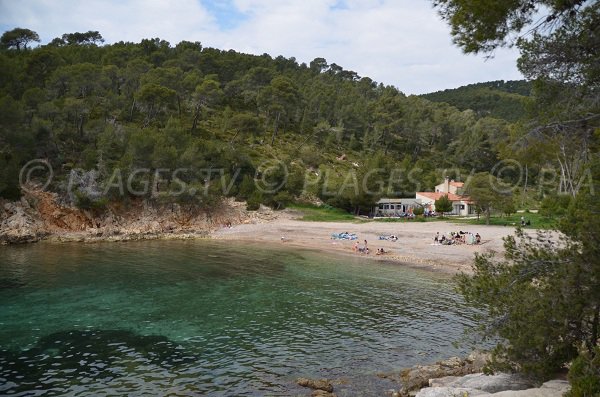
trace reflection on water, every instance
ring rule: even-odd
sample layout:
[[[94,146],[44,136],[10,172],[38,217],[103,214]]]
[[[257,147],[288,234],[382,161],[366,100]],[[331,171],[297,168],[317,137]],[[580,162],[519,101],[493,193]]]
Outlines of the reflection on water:
[[[304,393],[292,384],[297,376],[358,379],[378,371],[388,371],[465,352],[452,346],[462,335],[464,327],[472,324],[472,313],[454,293],[448,277],[379,263],[365,262],[358,258],[337,258],[321,254],[209,241],[155,241],[123,244],[47,244],[0,248],[0,394],[29,391],[33,395],[126,395],[130,393],[210,395],[284,395]],[[353,385],[337,395],[369,394]]]

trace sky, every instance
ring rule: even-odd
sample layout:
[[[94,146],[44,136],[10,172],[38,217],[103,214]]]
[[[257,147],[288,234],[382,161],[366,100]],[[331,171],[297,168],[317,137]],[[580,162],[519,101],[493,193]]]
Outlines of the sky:
[[[495,80],[515,80],[523,78],[516,67],[517,49],[497,49],[493,59],[486,60],[483,55],[465,55],[451,42],[450,29],[433,8],[430,0],[160,0],[0,0],[0,28],[2,32],[18,27],[31,29],[39,34],[43,44],[65,33],[99,31],[107,43],[122,41],[138,42],[142,39],[159,37],[174,45],[183,40],[201,42],[203,46],[254,54],[268,53],[272,56],[295,57],[298,62],[309,62],[318,57],[386,85],[393,85],[406,94],[421,94],[474,83]]]

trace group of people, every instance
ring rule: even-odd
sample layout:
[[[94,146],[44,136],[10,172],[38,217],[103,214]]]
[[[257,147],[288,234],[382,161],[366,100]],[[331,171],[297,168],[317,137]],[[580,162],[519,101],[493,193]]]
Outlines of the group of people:
[[[364,254],[369,254],[370,252],[368,246],[367,240],[364,240],[364,245],[360,246],[359,242],[357,240],[354,244],[352,248],[354,252]],[[385,248],[378,248],[376,251],[376,255],[382,255],[387,253],[390,252],[383,249]]]
[[[474,234],[470,232],[459,231],[457,232],[452,232],[447,236],[444,234],[440,235],[438,231],[434,238],[434,244],[446,245],[461,244],[481,244],[481,237],[478,233]]]
[[[352,249],[353,249],[354,252],[365,254],[369,254],[369,250],[367,241],[365,238],[363,246],[360,246],[358,241],[355,242]]]

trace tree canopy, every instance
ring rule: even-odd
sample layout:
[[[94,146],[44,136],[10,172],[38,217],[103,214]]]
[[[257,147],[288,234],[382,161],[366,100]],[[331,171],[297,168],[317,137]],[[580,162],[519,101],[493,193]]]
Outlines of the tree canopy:
[[[451,27],[454,42],[466,52],[491,52],[497,47],[517,45],[521,51],[518,67],[526,77],[534,80],[528,123],[513,127],[500,156],[510,154],[526,165],[547,162],[553,155],[559,167],[559,190],[543,199],[545,209],[568,209],[559,226],[560,240],[550,234],[535,238],[520,231],[505,240],[506,255],[502,261],[489,255],[477,255],[473,268],[473,275],[462,275],[458,278],[460,290],[469,302],[484,310],[487,315],[480,319],[484,335],[502,338],[494,351],[493,367],[523,371],[544,380],[571,363],[569,378],[572,384],[571,396],[591,396],[600,394],[600,265],[598,253],[600,224],[598,200],[593,196],[599,187],[600,77],[600,3],[595,0],[549,0],[499,1],[433,0],[434,4]],[[498,178],[485,174],[475,174],[465,192],[489,215],[489,208],[502,205]],[[540,13],[547,13],[536,21]]]
[[[201,190],[195,183],[216,185],[222,176],[211,174],[209,180],[199,169],[223,168],[231,187],[226,194],[250,197],[247,176],[258,177],[256,166],[275,157],[285,162],[291,182],[281,188],[296,200],[304,190],[348,211],[368,213],[377,198],[387,192],[400,196],[411,195],[421,186],[434,186],[442,177],[446,168],[460,168],[468,175],[470,167],[485,157],[485,164],[496,161],[501,143],[508,134],[508,125],[485,114],[475,116],[444,103],[434,103],[422,98],[405,95],[395,87],[384,85],[318,57],[308,65],[299,63],[293,58],[258,56],[203,47],[201,43],[183,42],[173,45],[158,38],[104,45],[100,32],[90,31],[86,33],[67,33],[45,45],[23,51],[14,51],[15,46],[4,48],[0,53],[0,106],[3,116],[0,122],[2,149],[0,162],[4,170],[17,170],[31,158],[47,158],[58,174],[50,188],[60,191],[71,169],[103,168],[97,173],[99,186],[109,185],[114,172],[133,170],[137,167],[156,168],[188,167],[189,171],[179,177],[192,189]],[[0,173],[0,196],[15,198],[20,188],[12,171]],[[253,198],[276,207],[288,202],[288,195],[256,193]],[[418,160],[419,164],[418,178],[394,178],[400,169],[406,176]],[[465,148],[452,142],[468,142],[483,129],[486,137]],[[165,191],[178,188],[177,181],[168,181],[159,187]],[[111,190],[105,195],[112,200],[127,199]],[[133,175],[132,184],[143,186],[142,175]],[[309,175],[319,174],[320,181],[309,181]],[[241,166],[242,172],[236,175],[236,166]],[[370,167],[382,168],[370,174]]]
[[[16,28],[14,29],[3,33],[3,34],[0,38],[0,43],[4,48],[11,49],[13,48],[17,50],[26,49],[28,44],[32,42],[40,42],[39,35],[35,32],[31,30],[22,28]]]
[[[449,23],[454,42],[467,53],[489,52],[501,46],[514,45],[518,39],[524,37],[518,35],[526,29],[540,35],[552,30],[556,26],[567,24],[582,10],[589,4],[593,4],[596,0],[522,0],[508,1],[486,0],[479,1],[461,0],[433,0],[434,6],[438,8],[440,15]],[[539,12],[546,14],[539,18]]]

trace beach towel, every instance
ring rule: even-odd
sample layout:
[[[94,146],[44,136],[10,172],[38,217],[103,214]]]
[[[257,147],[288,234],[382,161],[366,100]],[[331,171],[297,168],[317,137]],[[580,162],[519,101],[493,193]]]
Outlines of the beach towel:
[[[357,240],[358,238],[356,234],[352,233],[343,232],[341,233],[334,233],[331,235],[331,239],[344,240]]]

